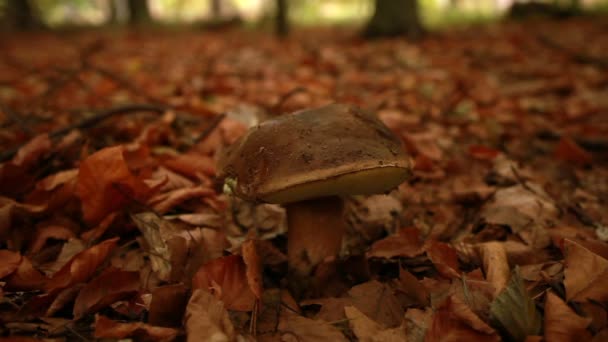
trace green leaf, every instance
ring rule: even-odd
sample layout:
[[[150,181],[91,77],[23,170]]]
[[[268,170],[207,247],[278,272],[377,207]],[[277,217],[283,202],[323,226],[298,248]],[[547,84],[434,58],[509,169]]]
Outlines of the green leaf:
[[[516,267],[512,275],[508,285],[491,304],[490,312],[494,325],[508,335],[510,341],[524,341],[527,336],[540,334],[542,327],[541,316],[536,307],[534,301],[530,296],[525,287],[523,280],[520,275],[519,267]]]

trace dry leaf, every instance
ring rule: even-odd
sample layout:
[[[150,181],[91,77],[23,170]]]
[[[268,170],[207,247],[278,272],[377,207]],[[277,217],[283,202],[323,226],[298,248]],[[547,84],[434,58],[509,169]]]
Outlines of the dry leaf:
[[[590,299],[602,302],[608,299],[608,260],[605,259],[593,253],[579,244],[569,239],[564,240],[565,260],[565,277],[564,284],[566,291],[566,299],[569,301],[586,301]]]
[[[548,292],[546,298],[545,307],[544,334],[546,341],[566,342],[588,341],[591,337],[589,333],[586,329],[591,322],[591,318],[584,318],[576,314],[565,302],[552,292]]]
[[[153,326],[140,322],[122,323],[111,320],[101,315],[96,315],[94,324],[95,330],[93,335],[97,338],[120,339],[131,337],[138,341],[156,341],[158,342],[173,341],[178,334],[177,330],[172,328],[158,327]]]
[[[347,306],[344,308],[346,317],[349,319],[350,326],[358,340],[362,342],[390,342],[407,341],[407,336],[404,327],[402,326],[390,329],[386,329],[376,322],[372,320],[360,311],[355,306]]]
[[[189,301],[184,318],[184,324],[186,331],[188,341],[236,341],[236,333],[227,311],[222,302],[207,291],[200,289],[195,289]]]

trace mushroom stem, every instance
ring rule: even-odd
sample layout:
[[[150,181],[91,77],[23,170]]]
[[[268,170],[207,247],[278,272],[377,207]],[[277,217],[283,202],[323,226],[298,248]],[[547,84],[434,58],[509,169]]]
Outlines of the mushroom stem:
[[[318,264],[328,257],[334,257],[339,254],[346,227],[343,216],[343,200],[337,196],[333,196],[291,203],[286,205],[288,225],[288,264],[292,278],[301,278],[309,276]]]

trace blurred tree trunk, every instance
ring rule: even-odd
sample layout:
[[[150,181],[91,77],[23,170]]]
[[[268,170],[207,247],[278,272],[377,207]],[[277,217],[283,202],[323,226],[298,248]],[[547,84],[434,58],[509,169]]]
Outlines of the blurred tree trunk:
[[[418,4],[417,0],[375,0],[375,10],[373,15],[364,32],[364,36],[371,37],[406,35],[412,38],[418,38],[423,32],[423,30],[419,16],[418,9]]]
[[[151,22],[151,18],[148,6],[147,0],[128,0],[127,4],[129,12],[129,24],[134,25],[139,25],[146,24]]]
[[[36,15],[29,1],[25,0],[10,0],[6,2],[6,12],[5,17],[6,17],[10,27],[19,30],[25,30],[37,28],[42,28],[42,23]]]
[[[213,19],[218,19],[221,17],[222,11],[221,0],[210,0],[210,3],[211,11]]]
[[[288,15],[288,5],[287,0],[276,0],[276,34],[281,37],[287,36],[289,30]]]
[[[116,4],[114,0],[108,0],[109,4],[108,3],[109,11],[109,22],[112,24],[116,24],[118,21],[118,9]]]

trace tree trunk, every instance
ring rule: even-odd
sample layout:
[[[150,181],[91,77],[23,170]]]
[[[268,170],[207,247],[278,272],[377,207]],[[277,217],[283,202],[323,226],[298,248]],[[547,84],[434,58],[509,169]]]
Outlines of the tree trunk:
[[[287,35],[289,30],[288,19],[288,5],[287,0],[276,0],[276,33],[279,37],[283,37]]]
[[[41,23],[36,16],[32,7],[29,1],[25,0],[13,0],[11,1],[7,1],[6,6],[6,12],[5,17],[6,17],[10,27],[19,30],[27,30],[42,27]]]
[[[210,0],[210,4],[212,16],[213,21],[221,18],[222,11],[221,0]]]
[[[375,10],[373,15],[364,32],[365,36],[372,37],[406,35],[412,38],[417,38],[424,32],[420,20],[418,10],[418,4],[417,0],[375,0]]]
[[[149,11],[148,4],[147,0],[128,0],[129,18],[129,24],[134,25],[139,25],[146,24],[151,22],[151,17]]]

